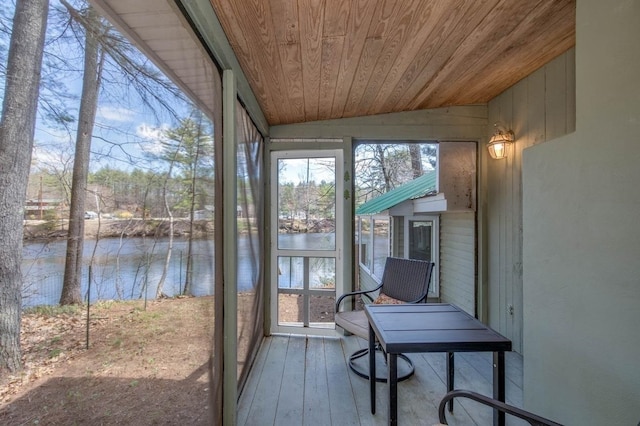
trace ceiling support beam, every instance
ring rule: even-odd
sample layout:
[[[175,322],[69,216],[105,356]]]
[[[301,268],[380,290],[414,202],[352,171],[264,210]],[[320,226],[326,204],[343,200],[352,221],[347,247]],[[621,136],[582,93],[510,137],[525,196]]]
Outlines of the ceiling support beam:
[[[232,426],[236,424],[237,418],[237,404],[238,386],[237,367],[238,363],[237,352],[237,244],[237,180],[236,171],[237,167],[236,118],[236,80],[233,71],[226,69],[223,73],[223,162],[222,166],[223,184],[223,229],[215,232],[223,232],[224,268],[223,276],[224,286],[223,296],[224,300],[223,327],[224,341],[223,370],[223,410],[222,414],[224,426]]]

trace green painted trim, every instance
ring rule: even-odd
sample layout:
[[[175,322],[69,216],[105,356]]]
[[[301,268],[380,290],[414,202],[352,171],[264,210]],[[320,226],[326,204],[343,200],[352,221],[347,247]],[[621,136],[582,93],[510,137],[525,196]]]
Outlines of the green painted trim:
[[[341,197],[344,204],[343,215],[343,239],[342,248],[343,250],[341,258],[343,263],[343,282],[344,292],[348,292],[353,291],[355,274],[353,269],[355,265],[354,252],[355,239],[354,238],[354,197],[353,195],[355,190],[354,185],[353,139],[349,137],[343,137],[343,171],[345,197]],[[347,190],[349,198],[346,198]]]
[[[223,371],[223,426],[234,426],[237,421],[237,397],[238,389],[237,366],[237,265],[237,189],[236,174],[237,162],[236,125],[236,82],[234,72],[226,69],[223,73],[223,164],[218,166],[223,166],[223,219],[224,229],[215,232],[223,232],[224,268],[224,311],[223,318],[224,340]]]
[[[487,135],[487,105],[473,105],[384,114],[364,117],[357,117],[275,126],[270,127],[270,138],[275,139],[314,139],[351,137],[355,139],[386,140],[432,140],[463,141],[476,140]]]
[[[281,141],[271,142],[270,147],[270,152],[275,151],[287,151],[310,150],[323,150],[344,149],[344,144],[342,138],[335,138],[337,142],[317,142],[313,141],[297,142]]]
[[[487,138],[483,138],[478,145],[477,170],[477,189],[476,235],[477,263],[476,296],[476,317],[485,324],[489,324],[489,285],[488,281],[489,243],[489,232],[488,222],[489,218],[488,207],[488,162],[490,158],[485,146],[487,142]]]

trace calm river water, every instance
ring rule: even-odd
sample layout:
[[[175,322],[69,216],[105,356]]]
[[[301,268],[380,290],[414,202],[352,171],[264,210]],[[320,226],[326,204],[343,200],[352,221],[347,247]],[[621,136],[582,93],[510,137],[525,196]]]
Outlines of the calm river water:
[[[100,239],[96,251],[96,256],[92,269],[91,290],[91,301],[110,299],[121,299],[154,298],[158,283],[161,277],[168,247],[168,239],[136,238],[118,239]],[[66,246],[66,241],[24,244],[22,269],[24,278],[23,303],[24,307],[48,304],[57,304],[61,294]],[[214,241],[202,240],[194,240],[193,245],[193,275],[192,294],[198,296],[213,294],[214,272]],[[175,238],[168,272],[162,291],[169,296],[180,294],[183,288],[186,274],[187,248],[187,240]],[[89,279],[89,270],[88,266],[96,241],[86,240],[83,250],[84,260],[82,294],[86,301]]]

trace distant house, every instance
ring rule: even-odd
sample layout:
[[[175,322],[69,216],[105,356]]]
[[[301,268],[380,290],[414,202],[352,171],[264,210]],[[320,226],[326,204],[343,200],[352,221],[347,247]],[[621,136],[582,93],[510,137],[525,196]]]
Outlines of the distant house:
[[[194,211],[194,220],[202,220],[213,219],[214,217],[214,206],[212,205],[206,205],[205,204],[204,209]]]
[[[41,220],[50,219],[58,216],[58,211],[64,204],[61,199],[30,199],[25,202],[24,219],[31,220]]]

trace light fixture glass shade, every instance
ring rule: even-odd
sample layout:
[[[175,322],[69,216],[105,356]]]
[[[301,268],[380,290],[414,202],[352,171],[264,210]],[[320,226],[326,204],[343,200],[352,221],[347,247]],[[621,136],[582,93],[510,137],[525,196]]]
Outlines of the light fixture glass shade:
[[[502,132],[501,130],[497,130],[491,138],[487,146],[490,156],[495,159],[501,159],[507,157],[510,146],[514,140],[514,135],[512,131]]]

